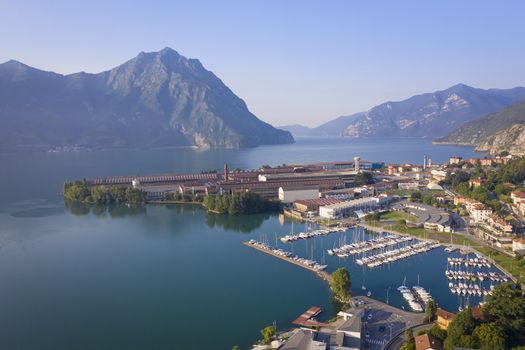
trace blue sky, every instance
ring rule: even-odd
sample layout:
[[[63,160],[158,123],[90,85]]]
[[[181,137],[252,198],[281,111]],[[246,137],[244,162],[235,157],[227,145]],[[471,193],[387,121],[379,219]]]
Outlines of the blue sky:
[[[483,88],[506,88],[525,85],[525,1],[306,1],[287,0],[275,1],[131,1],[10,1],[0,0],[0,62],[15,59],[38,68],[64,73],[82,71],[97,72],[109,69],[133,57],[140,51],[157,51],[168,46],[186,56],[200,59],[204,66],[215,73],[238,95],[246,101],[250,110],[262,119],[276,125],[299,123],[315,126],[338,116],[361,111],[388,100],[400,100],[415,94],[443,89],[460,82]]]

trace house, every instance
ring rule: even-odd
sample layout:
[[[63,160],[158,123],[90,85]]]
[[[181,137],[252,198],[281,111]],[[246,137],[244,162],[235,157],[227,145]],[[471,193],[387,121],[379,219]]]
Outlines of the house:
[[[493,228],[496,233],[498,233],[503,236],[504,235],[509,235],[513,233],[513,229],[512,225],[503,218],[495,214],[491,214],[487,220],[488,225],[489,225]]]
[[[472,219],[475,223],[479,223],[483,222],[488,219],[489,216],[492,215],[492,209],[489,208],[485,205],[479,202],[471,202],[466,205],[467,209],[468,212]]]
[[[455,315],[456,314],[452,313],[440,308],[438,308],[436,312],[436,323],[438,327],[444,330],[447,330],[449,325],[452,321]]]
[[[497,165],[507,164],[513,158],[512,155],[507,155],[509,156],[496,156],[494,159],[494,163],[499,164]]]
[[[359,346],[361,339],[362,321],[364,313],[364,309],[357,307],[353,306],[348,309],[338,313],[338,316],[342,316],[344,321],[336,330],[337,334],[344,334],[344,337],[346,337],[345,346],[354,347],[360,348]]]
[[[479,178],[477,179],[469,180],[469,185],[474,188],[479,187],[484,184],[485,181],[483,179],[479,179]]]
[[[284,350],[308,350],[312,349],[317,350],[327,350],[327,344],[323,342],[317,340],[317,332],[300,328],[294,330],[292,335],[288,339],[284,345],[279,349]]]
[[[443,345],[440,340],[436,338],[429,334],[421,334],[423,335],[419,335],[414,338],[415,345],[415,349],[418,350],[441,350],[443,349]]]
[[[485,158],[480,159],[480,164],[483,166],[492,166],[493,164],[493,160],[494,159],[490,158],[485,157]]]
[[[462,161],[462,157],[460,156],[453,156],[449,158],[449,164],[454,165],[458,164]]]
[[[521,191],[512,191],[510,196],[513,203],[513,204],[518,205],[525,202],[525,192]]]
[[[409,190],[413,190],[413,189],[417,190],[419,186],[417,182],[399,182],[398,184],[398,188],[400,189]]]
[[[523,254],[525,253],[525,239],[521,238],[517,238],[513,240],[512,245],[512,250],[514,253]]]

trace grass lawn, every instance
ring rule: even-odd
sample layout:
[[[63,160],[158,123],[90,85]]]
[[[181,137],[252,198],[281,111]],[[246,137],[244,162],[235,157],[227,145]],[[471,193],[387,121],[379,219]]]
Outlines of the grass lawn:
[[[387,211],[389,212],[381,213],[380,216],[381,220],[396,221],[401,220],[405,220],[408,222],[417,222],[417,217],[413,215],[407,213],[395,211]]]

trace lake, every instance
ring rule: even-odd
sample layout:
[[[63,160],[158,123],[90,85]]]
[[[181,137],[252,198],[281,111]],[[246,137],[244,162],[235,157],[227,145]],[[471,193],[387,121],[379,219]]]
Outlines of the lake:
[[[285,220],[277,215],[253,215],[242,217],[219,216],[206,213],[198,207],[153,205],[135,207],[115,206],[107,208],[65,207],[59,192],[65,180],[118,175],[167,173],[172,172],[186,173],[221,168],[227,162],[231,168],[255,168],[265,164],[298,163],[351,160],[356,154],[367,160],[402,163],[411,162],[421,163],[425,154],[435,162],[446,162],[450,155],[477,156],[471,147],[433,146],[429,140],[413,139],[375,139],[361,140],[339,139],[299,139],[297,144],[238,150],[155,149],[151,150],[127,150],[121,149],[75,153],[2,154],[0,158],[0,334],[3,349],[147,349],[228,349],[237,344],[245,348],[259,337],[259,329],[276,321],[279,328],[289,327],[292,320],[312,305],[321,306],[325,311],[323,317],[330,318],[332,310],[329,290],[325,283],[311,272],[242,245],[243,241],[265,237],[273,242],[278,236],[303,229],[305,225]],[[358,293],[364,283],[379,300],[385,300],[389,286],[389,302],[399,306],[403,302],[396,288],[406,276],[408,283],[416,284],[418,274],[421,284],[438,297],[439,304],[452,309],[457,308],[458,298],[447,292],[443,274],[446,264],[443,249],[436,250],[377,269],[368,271],[349,260],[325,256],[330,272],[338,266],[347,266],[352,274],[353,288]],[[350,240],[355,231],[294,243],[295,253],[323,258],[323,251],[334,244],[345,234]],[[278,243],[289,250],[293,247]]]

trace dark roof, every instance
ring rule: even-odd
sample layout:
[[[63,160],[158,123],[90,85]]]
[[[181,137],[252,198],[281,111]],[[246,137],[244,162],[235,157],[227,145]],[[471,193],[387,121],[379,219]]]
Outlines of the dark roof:
[[[314,339],[313,333],[307,331],[302,329],[296,329],[293,335],[289,338],[281,349],[282,350],[308,350],[310,342]]]
[[[361,332],[361,328],[362,324],[361,317],[357,316],[353,316],[355,317],[351,317],[344,322],[343,323],[338,329],[339,331],[352,332]]]

